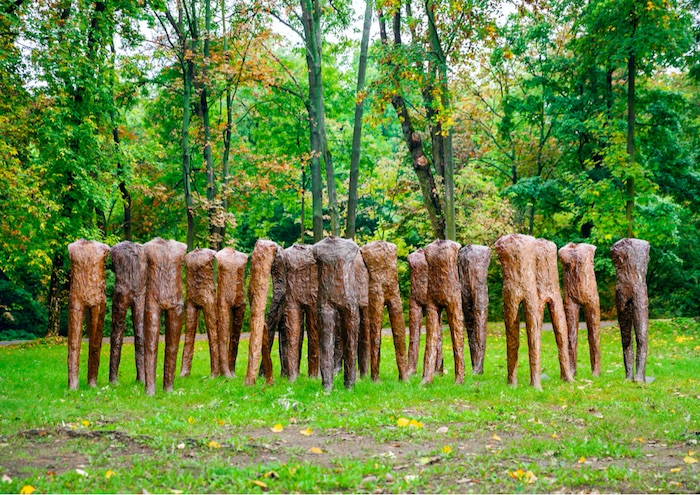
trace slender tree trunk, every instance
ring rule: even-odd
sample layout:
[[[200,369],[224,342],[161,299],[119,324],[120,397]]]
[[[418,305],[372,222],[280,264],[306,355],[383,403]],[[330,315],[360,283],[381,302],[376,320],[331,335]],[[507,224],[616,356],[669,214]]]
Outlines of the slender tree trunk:
[[[226,127],[224,131],[224,146],[222,164],[222,177],[221,200],[221,206],[224,213],[228,211],[227,205],[229,170],[229,162],[232,127],[232,98],[230,85],[227,81],[226,90]],[[224,54],[228,53],[228,38],[226,30],[226,23],[225,0],[222,0],[221,4],[222,16],[223,46]],[[221,242],[224,243],[226,225],[225,222],[220,228]]]
[[[53,256],[48,298],[48,320],[47,337],[55,337],[59,335],[60,324],[61,320],[61,310],[65,296],[65,292],[66,276],[64,266],[64,256],[59,247]]]
[[[305,239],[305,190],[306,176],[306,172],[304,167],[302,167],[301,190],[301,204],[300,221],[301,225],[300,234],[300,243],[304,245]]]
[[[132,240],[131,220],[131,196],[128,190],[124,176],[124,168],[121,160],[117,160],[117,174],[119,181],[118,187],[122,197],[124,212],[122,226],[124,239],[130,241]],[[119,131],[115,124],[112,130],[113,140],[118,149],[120,145],[120,140]]]
[[[349,239],[354,239],[356,228],[357,193],[359,176],[359,166],[361,147],[362,124],[364,104],[364,97],[362,93],[364,89],[366,72],[368,47],[372,16],[372,10],[373,0],[367,0],[364,17],[363,30],[361,41],[357,83],[356,90],[356,103],[354,119],[353,135],[350,170],[348,207],[345,237]]]
[[[211,0],[205,0],[205,28],[203,48],[203,52],[202,81],[200,95],[200,104],[203,122],[204,140],[203,153],[206,166],[206,173],[208,209],[209,233],[209,248],[219,251],[220,247],[220,231],[218,223],[216,186],[211,144],[211,133],[208,102],[210,42],[211,16]]]
[[[627,152],[629,156],[629,164],[631,169],[634,168],[635,158],[635,91],[636,63],[634,51],[629,55],[628,64],[628,99],[627,104],[628,108],[627,131]],[[626,191],[627,195],[626,208],[627,230],[627,238],[633,237],[635,192],[635,184],[632,170],[626,181]]]
[[[185,199],[187,219],[187,241],[188,251],[194,248],[194,218],[192,200],[190,179],[189,140],[189,131],[191,107],[190,99],[194,74],[194,68],[192,60],[185,60],[183,70],[183,114],[181,143],[182,151],[182,162],[183,184]]]

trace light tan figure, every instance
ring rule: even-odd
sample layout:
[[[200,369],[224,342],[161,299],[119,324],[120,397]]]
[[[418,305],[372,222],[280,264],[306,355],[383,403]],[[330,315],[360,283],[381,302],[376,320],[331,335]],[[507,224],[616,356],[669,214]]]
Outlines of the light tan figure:
[[[360,375],[363,379],[369,371],[371,358],[371,347],[370,330],[368,318],[369,292],[369,274],[361,253],[362,252],[358,252],[353,263],[355,274],[359,315],[358,334],[358,365]]]
[[[187,250],[186,244],[172,240],[167,241],[158,237],[144,244],[147,258],[148,276],[144,323],[144,340],[145,386],[147,395],[154,395],[156,387],[157,352],[158,348],[161,313],[165,310],[165,343],[163,385],[164,391],[172,391],[183,319],[183,310],[182,263]]]
[[[464,327],[460,287],[458,274],[457,259],[460,245],[454,241],[444,240],[437,240],[426,246],[424,252],[428,268],[428,286],[426,312],[426,345],[422,383],[432,383],[437,359],[437,352],[441,334],[440,310],[444,309],[447,314],[451,335],[455,367],[455,383],[463,383],[464,377]]]
[[[483,370],[486,344],[486,337],[488,310],[488,287],[487,282],[488,268],[490,263],[491,249],[485,246],[475,245],[464,245],[459,252],[458,259],[461,288],[463,314],[469,342],[472,370],[473,374],[483,374]]]
[[[271,269],[279,246],[274,242],[267,240],[258,240],[251,256],[251,271],[248,289],[248,297],[250,308],[250,323],[249,356],[248,366],[244,385],[255,385],[261,354],[266,377],[266,383],[270,384],[273,382],[271,358],[268,352],[262,353],[263,348],[268,348],[268,334],[265,319],[265,312],[271,277]]]
[[[185,312],[185,344],[184,342],[180,377],[186,377],[190,375],[197,327],[199,320],[200,311],[203,312],[208,338],[211,376],[225,375],[230,377],[230,371],[221,369],[220,346],[218,333],[217,302],[216,288],[214,277],[214,267],[216,252],[210,249],[196,249],[185,255],[185,263],[187,274],[186,284],[187,294]]]
[[[559,249],[559,257],[563,270],[564,304],[568,329],[569,352],[572,377],[576,375],[577,361],[578,328],[580,307],[583,306],[588,333],[588,338],[592,376],[599,376],[601,368],[600,339],[600,314],[599,297],[594,268],[594,258],[596,247],[590,244],[583,243],[579,244],[570,243]]]
[[[538,327],[542,328],[545,306],[548,307],[553,326],[554,333],[557,346],[560,366],[560,376],[563,381],[573,381],[571,370],[566,316],[560,291],[557,258],[557,249],[554,243],[545,239],[536,239],[536,281],[540,303],[538,317]]]
[[[654,380],[645,376],[648,339],[648,300],[646,279],[650,246],[645,240],[626,238],[616,242],[611,248],[612,259],[615,266],[617,278],[615,287],[616,293],[616,304],[621,335],[626,379],[642,383]],[[634,368],[632,334],[633,327],[636,340],[636,374]]]
[[[68,245],[68,251],[71,263],[69,302],[68,343],[68,385],[70,390],[78,390],[79,362],[83,320],[87,312],[87,331],[89,342],[88,369],[88,386],[96,387],[98,374],[106,306],[106,287],[105,264],[110,249],[108,245],[95,241],[81,239]]]
[[[506,332],[508,384],[517,386],[517,372],[519,341],[519,321],[518,308],[522,302],[526,326],[530,371],[530,384],[537,389],[541,389],[540,373],[540,352],[541,328],[539,324],[540,302],[536,282],[536,238],[520,234],[509,234],[498,239],[494,246],[498,254],[503,269],[503,299],[505,332]]]
[[[296,244],[284,250],[284,261],[286,268],[286,294],[284,312],[286,347],[286,352],[283,357],[286,361],[286,368],[290,382],[294,381],[298,377],[303,340],[304,320],[308,342],[308,372],[310,377],[319,377],[319,367],[317,317],[318,271],[311,246]]]
[[[384,241],[375,241],[363,246],[360,250],[369,274],[369,300],[368,317],[370,330],[371,350],[371,375],[373,380],[379,381],[379,374],[383,307],[386,306],[389,315],[393,336],[399,379],[403,381],[408,380],[406,356],[406,334],[398,283],[397,260],[397,249],[394,244]]]
[[[248,256],[231,248],[225,248],[216,253],[218,268],[218,285],[217,292],[218,326],[220,368],[225,375],[228,370],[231,376],[235,376],[235,367],[238,351],[238,347],[244,316],[246,304],[244,292],[245,272]]]

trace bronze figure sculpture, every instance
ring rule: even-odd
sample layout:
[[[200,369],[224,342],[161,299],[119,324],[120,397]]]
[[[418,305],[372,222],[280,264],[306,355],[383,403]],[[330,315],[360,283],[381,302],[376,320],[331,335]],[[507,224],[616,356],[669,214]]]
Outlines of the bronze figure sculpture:
[[[483,370],[486,344],[486,337],[488,310],[488,287],[487,282],[488,268],[490,263],[491,249],[485,246],[475,245],[465,245],[459,250],[458,261],[464,319],[469,343],[473,374],[483,374]]]
[[[370,331],[368,317],[369,293],[369,274],[361,253],[359,251],[353,262],[353,266],[355,273],[356,286],[358,309],[358,364],[360,376],[364,378],[369,371],[371,358],[371,348]]]
[[[237,358],[239,341],[243,322],[246,304],[244,292],[245,272],[248,256],[231,248],[224,248],[216,253],[218,269],[217,305],[218,325],[220,368],[225,375],[235,376],[235,366]]]

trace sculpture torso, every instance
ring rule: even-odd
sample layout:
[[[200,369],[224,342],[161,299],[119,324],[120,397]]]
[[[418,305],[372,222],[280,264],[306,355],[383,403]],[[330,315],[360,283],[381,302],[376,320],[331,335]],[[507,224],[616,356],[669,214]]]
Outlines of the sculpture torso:
[[[423,249],[421,248],[408,255],[408,261],[410,269],[410,282],[411,292],[410,297],[419,304],[424,306],[427,302],[428,284],[428,267]]]
[[[365,265],[369,273],[369,283],[370,291],[379,290],[389,292],[398,285],[397,262],[397,249],[394,244],[384,241],[373,241],[360,249]]]
[[[243,305],[245,301],[244,290],[244,284],[245,272],[248,256],[243,253],[230,248],[225,248],[216,253],[218,268],[218,294],[219,300],[224,302],[231,306],[238,306]]]
[[[110,254],[114,268],[115,276],[115,283],[114,292],[131,295],[137,297],[144,293],[146,289],[147,275],[147,263],[146,254],[143,245],[128,241],[124,241],[117,244],[111,248]]]
[[[313,246],[313,253],[318,267],[319,299],[341,307],[357,306],[357,297],[355,287],[355,273],[352,265],[359,250],[358,246],[352,241],[333,236],[322,240]]]
[[[581,243],[579,244],[570,243],[559,249],[559,256],[562,266],[565,293],[577,303],[582,304],[588,301],[589,296],[588,291],[597,291],[597,286],[594,268],[594,258],[596,247],[590,244]]]
[[[170,309],[182,304],[183,293],[182,280],[182,264],[187,248],[186,244],[172,240],[167,241],[160,238],[156,238],[144,244],[148,262],[148,297],[152,297],[159,304],[162,309]]]
[[[643,240],[626,238],[615,243],[611,248],[612,259],[616,269],[616,292],[623,294],[632,293],[631,287],[643,287],[646,292],[646,279],[650,246],[648,242]]]
[[[523,297],[527,292],[535,287],[536,277],[535,273],[536,267],[536,241],[535,237],[519,234],[509,234],[498,239],[494,246],[501,262],[503,273],[503,288],[504,294],[510,294],[514,296]]]
[[[310,246],[296,244],[284,250],[286,273],[286,291],[287,297],[296,302],[306,305],[315,307],[318,290],[318,273],[312,247]]]
[[[214,278],[214,260],[217,253],[210,249],[195,249],[186,255],[184,259],[187,271],[187,296],[189,300],[197,306],[201,306],[207,303],[213,303],[216,295],[216,290]]]
[[[428,268],[428,293],[432,301],[440,305],[444,305],[455,298],[455,291],[458,295],[460,291],[457,263],[457,258],[460,245],[454,241],[446,240],[437,240],[426,246],[424,252]]]
[[[106,302],[106,287],[105,262],[110,250],[108,245],[95,241],[81,239],[68,245],[69,256],[71,261],[70,290],[71,296],[76,298],[86,306],[97,306]]]

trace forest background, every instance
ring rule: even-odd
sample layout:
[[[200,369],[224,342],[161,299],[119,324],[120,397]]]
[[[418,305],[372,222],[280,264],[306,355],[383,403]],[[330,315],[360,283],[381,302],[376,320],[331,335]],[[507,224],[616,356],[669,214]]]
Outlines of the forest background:
[[[379,238],[397,243],[402,294],[406,303],[409,289],[406,255],[437,238],[490,245],[502,234],[520,232],[553,240],[559,246],[572,241],[596,244],[596,271],[604,316],[614,316],[614,271],[608,248],[620,238],[634,236],[652,243],[648,280],[651,317],[700,316],[700,0],[224,0],[0,0],[0,340],[65,333],[68,280],[67,244],[81,237],[113,244],[125,239],[143,242],[157,236],[185,241],[190,248],[232,246],[249,254],[257,238],[269,238],[285,246],[316,241],[330,233],[353,238],[360,244]],[[489,272],[490,318],[501,319],[501,271],[494,258]]]

